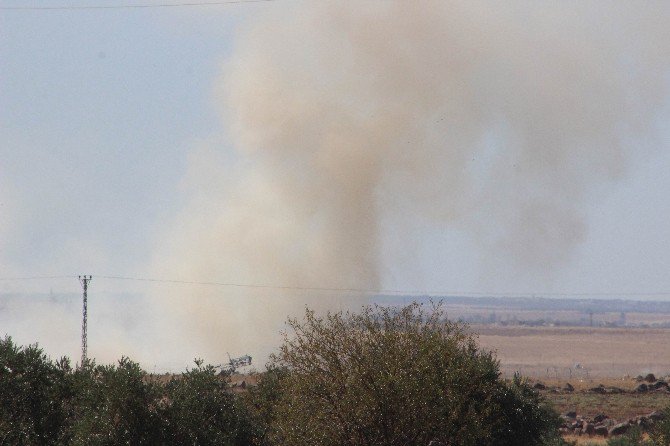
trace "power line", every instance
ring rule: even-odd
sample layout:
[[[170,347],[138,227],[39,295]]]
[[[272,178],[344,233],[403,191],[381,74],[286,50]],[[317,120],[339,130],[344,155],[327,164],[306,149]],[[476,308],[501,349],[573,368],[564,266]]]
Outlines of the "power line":
[[[153,4],[109,5],[78,5],[36,6],[0,6],[0,10],[29,11],[69,10],[109,10],[132,9],[144,9],[167,8],[190,7],[220,6],[229,5],[251,3],[266,3],[278,0],[229,0],[227,1],[199,2],[171,3]]]
[[[39,276],[17,277],[8,277],[0,278],[0,281],[13,281],[32,280],[55,279],[69,279],[77,277],[73,275],[65,275],[61,276]]]
[[[95,277],[102,279],[123,280],[149,282],[194,285],[217,286],[244,288],[267,289],[303,291],[318,291],[341,292],[372,293],[382,293],[405,292],[398,290],[365,289],[357,288],[320,287],[300,286],[289,286],[266,284],[255,284],[227,282],[198,281],[167,279],[116,276],[107,276],[99,275]]]
[[[470,297],[568,297],[605,297],[609,296],[628,297],[653,297],[670,296],[670,291],[638,292],[620,292],[616,291],[604,292],[516,292],[512,291],[498,292],[451,290],[422,290],[371,288],[341,287],[313,286],[287,285],[208,281],[154,278],[131,276],[95,275],[99,279],[146,282],[185,285],[212,286],[255,289],[331,292],[342,292],[368,294],[408,295],[421,296],[447,296]],[[75,275],[54,276],[0,277],[0,281],[44,280],[49,279],[70,279],[79,277]]]
[[[548,292],[537,293],[519,292],[481,292],[445,290],[407,290],[375,288],[323,287],[262,284],[204,281],[168,279],[134,277],[122,276],[105,276],[97,275],[99,279],[122,280],[176,284],[231,287],[244,288],[307,291],[344,292],[371,294],[396,294],[438,296],[489,297],[587,297],[620,296],[636,297],[651,296],[670,296],[670,291],[666,292],[591,292],[556,293]]]

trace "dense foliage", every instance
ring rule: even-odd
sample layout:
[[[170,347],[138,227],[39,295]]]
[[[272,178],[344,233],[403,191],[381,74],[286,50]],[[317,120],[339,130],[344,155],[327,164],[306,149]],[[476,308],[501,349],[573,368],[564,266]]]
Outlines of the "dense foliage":
[[[227,377],[216,374],[214,368],[198,360],[195,367],[177,376],[159,379],[143,371],[138,364],[125,357],[113,365],[97,365],[92,361],[74,369],[66,358],[53,362],[35,345],[19,347],[8,337],[0,340],[0,445],[253,445],[262,446],[291,445],[385,445],[501,445],[560,445],[557,415],[519,375],[509,382],[500,378],[499,365],[492,353],[480,350],[474,337],[460,324],[449,322],[438,306],[430,309],[414,304],[400,309],[368,308],[359,313],[329,313],[321,318],[308,309],[303,320],[291,319],[285,340],[258,384],[243,392],[233,392]],[[667,445],[670,441],[670,416],[656,427],[648,441],[630,434],[621,444],[642,444]]]
[[[670,446],[670,405],[663,410],[664,418],[660,421],[655,424],[650,433],[650,438],[655,446]]]
[[[37,346],[19,347],[8,337],[0,341],[0,445],[160,445],[221,445],[228,446],[252,444],[250,419],[244,406],[228,390],[227,381],[214,373],[214,368],[196,360],[196,368],[163,382],[146,374],[138,364],[124,357],[115,365],[96,365],[90,362],[74,370],[65,358],[54,365]]]
[[[491,353],[479,350],[474,338],[459,324],[449,322],[439,307],[426,311],[417,304],[397,310],[380,307],[368,308],[357,314],[331,313],[322,318],[307,310],[304,320],[289,320],[291,330],[274,359],[273,368],[284,371],[279,380],[276,371],[263,397],[273,402],[273,412],[264,414],[268,444],[299,445],[426,445],[430,443],[448,445],[537,445],[555,441],[559,417],[518,377],[511,384],[501,380],[498,362]]]
[[[67,378],[71,370],[67,360],[62,360],[54,365],[35,344],[22,348],[15,345],[9,337],[0,341],[0,444],[24,445],[41,444],[45,445],[59,444],[69,418],[68,407],[72,397],[72,388],[67,383]]]

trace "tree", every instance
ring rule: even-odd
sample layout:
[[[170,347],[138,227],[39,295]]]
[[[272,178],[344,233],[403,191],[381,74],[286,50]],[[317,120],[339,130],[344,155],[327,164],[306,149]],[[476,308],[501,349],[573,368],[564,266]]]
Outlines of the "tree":
[[[278,354],[273,357],[273,366],[288,371],[273,388],[280,393],[272,412],[267,418],[271,421],[269,437],[274,444],[295,445],[428,445],[431,441],[445,445],[539,445],[556,439],[558,418],[554,412],[542,404],[536,393],[519,379],[510,384],[501,380],[498,363],[493,354],[479,349],[474,338],[463,325],[448,321],[438,304],[427,310],[417,303],[397,310],[378,306],[365,308],[359,313],[328,313],[324,318],[307,309],[303,320],[289,319],[290,333],[286,334]]]
[[[274,367],[271,363],[256,386],[251,386],[246,394],[242,394],[243,400],[249,409],[250,418],[253,429],[253,434],[252,441],[254,445],[261,446],[268,446],[272,445],[272,427],[275,422],[276,407],[282,396],[282,383],[289,372],[286,368]]]
[[[155,408],[161,396],[161,390],[159,386],[145,379],[145,373],[138,364],[123,356],[117,365],[100,366],[90,362],[75,372],[74,377],[76,395],[73,410],[73,424],[71,430],[71,445],[110,445],[130,444],[135,445],[160,444],[161,421]]]
[[[36,344],[23,347],[15,345],[10,336],[0,340],[0,444],[27,445],[40,445],[61,444],[61,438],[68,422],[67,406],[72,394],[65,378],[71,371],[69,361],[64,358],[54,364]]]
[[[161,415],[164,421],[164,436],[166,444],[179,445],[219,445],[226,446],[251,444],[251,427],[246,409],[229,390],[225,377],[217,376],[212,365],[203,366],[202,360],[196,360],[196,368],[188,370],[179,377],[173,379],[166,385],[166,395],[161,405]]]

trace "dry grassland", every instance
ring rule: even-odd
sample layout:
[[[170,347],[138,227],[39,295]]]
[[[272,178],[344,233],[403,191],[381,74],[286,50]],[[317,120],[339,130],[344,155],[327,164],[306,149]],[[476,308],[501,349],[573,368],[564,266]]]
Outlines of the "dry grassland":
[[[670,375],[670,329],[623,328],[557,327],[534,327],[472,326],[473,331],[479,333],[479,341],[482,348],[496,351],[504,373],[511,374],[516,370],[529,377],[581,380],[596,380],[600,378],[620,378],[626,376],[634,376],[651,372],[657,375]]]
[[[510,376],[516,371],[548,386],[562,388],[568,382],[575,388],[574,392],[562,392],[542,391],[543,395],[562,413],[574,410],[580,415],[592,417],[602,412],[613,418],[623,420],[654,411],[670,405],[670,394],[665,392],[632,393],[637,383],[634,378],[638,375],[653,373],[658,377],[670,375],[670,329],[613,328],[565,327],[529,327],[473,326],[472,330],[478,333],[481,347],[496,351],[504,374]],[[616,387],[628,392],[618,394],[597,394],[587,390],[602,384],[606,387]]]
[[[569,411],[574,411],[583,416],[591,418],[598,414],[605,414],[612,418],[622,421],[640,415],[645,415],[670,405],[670,395],[666,393],[655,392],[644,394],[613,394],[603,395],[581,392],[558,394],[543,392],[545,398],[551,402],[559,413],[565,413]]]

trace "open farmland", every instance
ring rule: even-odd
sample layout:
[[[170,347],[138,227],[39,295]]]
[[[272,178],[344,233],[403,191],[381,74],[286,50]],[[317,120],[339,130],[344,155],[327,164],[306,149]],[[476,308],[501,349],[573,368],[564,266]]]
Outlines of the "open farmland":
[[[502,369],[506,374],[518,371],[527,376],[542,378],[583,379],[587,380],[608,377],[634,376],[651,372],[660,375],[670,374],[670,329],[626,328],[490,326],[472,326],[473,331],[479,333],[480,344],[483,348],[495,350],[501,362]]]
[[[670,404],[670,393],[665,389],[642,392],[634,391],[639,384],[638,375],[654,374],[667,380],[670,372],[670,329],[579,327],[540,327],[481,325],[472,326],[472,330],[479,333],[479,341],[482,348],[496,350],[504,374],[510,376],[516,371],[547,387],[539,391],[551,402],[559,413],[575,412],[586,418],[592,418],[599,414],[605,414],[612,419],[624,421],[662,409]],[[572,392],[564,390],[568,382],[573,388]],[[599,387],[613,390],[598,392]]]

